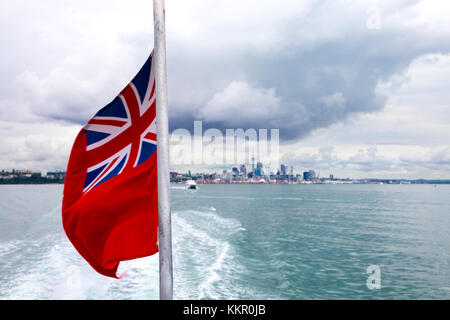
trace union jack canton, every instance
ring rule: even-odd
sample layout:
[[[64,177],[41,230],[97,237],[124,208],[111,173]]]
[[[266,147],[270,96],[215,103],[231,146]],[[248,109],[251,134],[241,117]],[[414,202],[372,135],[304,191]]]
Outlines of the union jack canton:
[[[153,52],[140,71],[135,77],[112,102],[97,112],[84,128],[87,141],[87,172],[83,192],[87,192],[108,180],[146,161],[156,151],[156,106],[154,69],[152,63]]]

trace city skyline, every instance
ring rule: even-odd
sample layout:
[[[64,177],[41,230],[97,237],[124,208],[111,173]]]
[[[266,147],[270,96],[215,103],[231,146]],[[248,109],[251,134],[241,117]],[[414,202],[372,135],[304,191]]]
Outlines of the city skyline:
[[[247,170],[247,166],[244,164],[240,166],[232,166],[227,169],[204,171],[193,171],[189,170],[182,172],[170,169],[171,182],[184,182],[189,179],[194,178],[200,182],[215,183],[211,180],[220,180],[220,182],[243,182],[258,183],[262,181],[265,183],[282,183],[286,182],[291,183],[319,183],[330,182],[361,183],[378,183],[382,182],[389,183],[401,183],[405,182],[422,183],[441,183],[450,184],[450,179],[431,179],[423,178],[410,179],[399,177],[395,178],[383,177],[372,178],[368,177],[362,178],[348,177],[340,177],[331,173],[323,175],[319,172],[312,169],[304,169],[305,171],[294,171],[294,167],[281,164],[277,172],[267,172],[261,171],[258,174],[258,169],[264,167],[262,163],[258,162],[255,168]]]
[[[184,173],[170,170],[170,181],[173,183],[185,183],[187,180],[194,179],[199,183],[245,183],[292,184],[326,184],[371,183],[404,184],[418,183],[433,184],[439,183],[450,184],[450,179],[430,179],[422,178],[416,179],[394,178],[364,178],[338,177],[333,174],[326,175],[322,175],[314,170],[295,172],[293,166],[288,166],[282,163],[276,172],[263,172],[264,165],[257,161],[256,168],[253,162],[248,171],[246,165],[236,166],[231,167],[230,170],[224,168],[221,173],[216,171],[204,172],[193,172],[190,170]],[[28,170],[13,169],[9,171],[1,168],[0,173],[0,184],[60,184],[64,183],[65,175],[66,171],[49,171],[43,170],[39,172]]]

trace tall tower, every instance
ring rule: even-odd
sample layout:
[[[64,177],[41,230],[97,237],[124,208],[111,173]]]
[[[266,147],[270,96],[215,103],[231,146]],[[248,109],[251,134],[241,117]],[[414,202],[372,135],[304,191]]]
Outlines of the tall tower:
[[[252,157],[252,171],[254,174],[255,169],[254,162],[255,159],[253,154]]]

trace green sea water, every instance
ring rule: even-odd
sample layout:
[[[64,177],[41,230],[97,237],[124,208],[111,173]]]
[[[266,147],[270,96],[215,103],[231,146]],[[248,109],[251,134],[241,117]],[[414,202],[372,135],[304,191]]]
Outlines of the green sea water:
[[[450,185],[321,185],[201,185],[197,191],[187,191],[180,185],[173,185],[171,189],[174,257],[174,294],[177,299],[450,299]],[[121,280],[110,279],[96,274],[75,251],[65,236],[61,223],[61,201],[62,185],[21,185],[15,186],[0,186],[0,299],[158,299],[158,255],[122,263],[119,271],[127,271],[127,275]],[[367,284],[369,266],[378,266],[380,289],[370,289]]]

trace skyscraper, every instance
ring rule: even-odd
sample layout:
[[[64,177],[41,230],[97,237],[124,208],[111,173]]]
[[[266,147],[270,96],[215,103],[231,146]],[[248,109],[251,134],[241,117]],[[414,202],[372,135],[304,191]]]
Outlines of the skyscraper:
[[[254,159],[255,161],[254,155],[252,155],[252,170],[253,174],[255,170],[254,163]]]
[[[282,175],[286,175],[286,165],[282,164],[281,163],[280,174]]]
[[[311,170],[304,172],[303,175],[303,179],[307,181],[310,181],[315,179],[316,178],[315,171]]]
[[[241,164],[240,171],[243,175],[245,178],[247,175],[247,170],[245,164],[243,164],[242,166]]]

